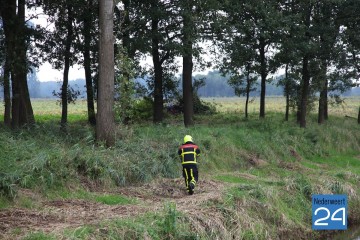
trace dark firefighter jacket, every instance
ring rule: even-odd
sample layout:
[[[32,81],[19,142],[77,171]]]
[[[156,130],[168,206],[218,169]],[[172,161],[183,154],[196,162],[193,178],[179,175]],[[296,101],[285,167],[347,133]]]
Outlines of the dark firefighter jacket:
[[[197,157],[200,156],[200,151],[199,147],[195,144],[191,142],[185,142],[187,143],[183,144],[179,147],[178,154],[180,156],[182,164],[184,165],[187,164],[197,164]]]

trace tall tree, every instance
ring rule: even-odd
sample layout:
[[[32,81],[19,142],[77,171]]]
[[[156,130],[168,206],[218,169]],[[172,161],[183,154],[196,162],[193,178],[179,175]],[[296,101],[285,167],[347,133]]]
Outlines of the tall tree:
[[[163,119],[163,72],[159,46],[160,42],[159,35],[159,28],[160,18],[161,14],[155,14],[152,16],[151,23],[152,47],[152,55],[154,70],[154,110],[153,119],[154,123],[160,123]],[[156,0],[151,2],[151,12],[156,12],[161,7],[158,5],[162,4]]]
[[[71,57],[72,53],[71,51],[72,43],[74,39],[74,32],[73,27],[74,15],[73,17],[74,12],[73,8],[71,4],[72,3],[68,3],[66,8],[67,10],[66,33],[66,37],[64,53],[64,62],[63,79],[63,83],[61,89],[62,116],[61,117],[61,127],[65,132],[67,128],[68,101],[68,90],[69,72],[71,61]]]
[[[294,72],[290,74],[294,76],[299,76],[299,89],[295,89],[294,93],[297,93],[296,99],[296,105],[298,109],[297,114],[297,119],[300,124],[300,127],[306,127],[306,115],[308,110],[309,98],[311,91],[310,81],[312,76],[311,67],[314,65],[312,61],[316,55],[317,47],[314,40],[313,23],[313,13],[314,3],[310,0],[300,0],[296,1],[284,1],[284,8],[290,24],[287,24],[288,30],[284,31],[284,37],[282,37],[282,46],[281,51],[282,59],[284,64],[290,64],[291,68]],[[296,83],[293,87],[297,88]],[[292,57],[290,58],[285,56],[287,55]]]
[[[170,2],[155,0],[150,1],[149,11],[145,14],[149,16],[151,28],[149,32],[151,43],[151,48],[150,52],[153,60],[153,93],[154,99],[153,120],[155,124],[163,121],[163,117],[165,88],[166,78],[174,70],[170,68],[174,60],[176,47],[175,40],[179,39],[178,28],[178,21],[176,21],[173,10],[173,4]]]
[[[61,129],[66,132],[68,108],[68,103],[71,99],[69,85],[69,73],[70,67],[74,65],[77,56],[74,49],[75,39],[75,28],[74,30],[77,2],[74,0],[58,0],[54,1],[49,1],[44,4],[43,7],[44,12],[48,15],[48,22],[49,22],[55,25],[55,29],[46,33],[46,40],[42,47],[45,54],[46,52],[44,59],[48,61],[58,70],[63,70],[63,79],[60,93],[61,99],[62,114],[61,117]]]
[[[194,125],[193,114],[194,114],[193,105],[193,89],[192,82],[193,60],[193,49],[195,28],[194,17],[192,10],[194,6],[192,0],[183,0],[182,13],[183,24],[182,31],[182,40],[183,48],[182,52],[183,66],[182,72],[183,86],[182,84],[183,92],[183,97],[184,105],[183,109],[184,115],[184,123],[185,127],[188,127]]]
[[[336,52],[338,55],[334,64],[336,70],[334,76],[329,83],[329,88],[334,89],[334,88],[339,90],[342,92],[352,87],[358,86],[360,81],[360,18],[359,14],[360,8],[359,2],[355,0],[342,0],[341,9],[338,13],[337,20],[341,26],[340,36],[338,40],[337,47],[341,50]],[[341,79],[341,84],[339,84],[339,79]]]
[[[321,124],[328,118],[327,108],[328,110],[328,89],[329,68],[331,68],[331,62],[335,61],[334,56],[338,55],[334,51],[339,49],[335,47],[340,31],[340,21],[338,21],[338,12],[340,8],[341,10],[340,3],[343,1],[321,1],[316,4],[315,8],[314,19],[314,25],[315,30],[318,34],[318,41],[319,46],[317,56],[319,60],[319,70],[318,79],[320,95],[319,99],[318,118],[318,123]]]
[[[115,18],[114,22],[115,28],[115,37],[122,44],[118,44],[116,50],[115,50],[118,63],[115,65],[117,66],[116,73],[115,90],[119,97],[117,105],[119,105],[120,109],[119,113],[123,124],[128,124],[131,119],[132,95],[134,91],[132,82],[137,72],[135,68],[138,64],[137,52],[145,52],[142,47],[147,45],[144,40],[146,38],[140,36],[144,31],[147,22],[141,19],[141,11],[145,8],[138,6],[142,4],[141,1],[137,1],[123,0],[123,9],[115,7]],[[139,42],[143,42],[143,44],[138,44]]]
[[[244,67],[241,71],[234,71],[229,79],[229,85],[230,85],[234,88],[236,96],[240,96],[244,95],[246,100],[245,101],[245,118],[248,118],[248,107],[250,95],[251,92],[255,90],[254,86],[256,83],[257,79],[258,78],[254,76],[254,71],[252,68],[252,62],[249,61]]]
[[[61,125],[66,127],[67,119],[67,105],[72,99],[71,89],[68,84],[69,80],[69,69],[76,63],[82,65],[85,71],[88,117],[89,124],[95,125],[95,118],[94,95],[94,80],[97,75],[97,70],[98,38],[95,33],[98,32],[98,3],[93,0],[84,2],[77,0],[55,0],[53,1],[44,1],[42,7],[48,16],[48,22],[55,25],[55,30],[46,32],[46,40],[42,47],[43,52],[47,54],[44,60],[49,61],[57,70],[63,70],[63,80],[60,94],[62,106],[62,114]]]
[[[9,42],[8,43],[9,39],[5,38],[4,31],[3,21],[0,18],[0,49],[0,62],[2,63],[3,69],[2,75],[3,79],[2,86],[3,84],[4,94],[4,124],[9,127],[11,126],[11,97],[10,90],[11,92],[10,85],[10,59],[9,57],[12,51],[10,50],[11,46]]]
[[[256,66],[256,71],[261,78],[260,107],[259,118],[265,118],[265,103],[266,85],[268,74],[273,70],[269,67],[272,66],[271,62],[275,56],[274,51],[278,45],[279,30],[281,25],[281,14],[279,6],[279,1],[267,0],[256,0],[251,2],[244,0],[235,0],[231,1],[226,1],[224,6],[225,16],[228,20],[228,32],[233,41],[236,46],[245,45],[254,50]]]
[[[28,29],[25,23],[25,0],[19,0],[17,5],[16,1],[2,0],[0,4],[2,7],[0,11],[4,26],[6,55],[6,60],[8,63],[9,73],[11,77],[12,100],[11,107],[11,124],[13,128],[17,128],[27,124],[33,124],[35,121],[26,79],[28,69],[27,54],[27,29]],[[9,109],[8,104],[5,108]],[[4,102],[9,104],[9,101]]]
[[[297,119],[301,127],[306,127],[306,115],[315,99],[315,94],[319,93],[319,103],[318,122],[322,124],[327,117],[328,101],[328,96],[337,92],[343,92],[351,86],[354,78],[354,66],[349,56],[351,43],[347,42],[346,32],[348,28],[346,26],[353,17],[349,16],[349,11],[344,9],[344,5],[349,0],[335,0],[323,1],[300,0],[296,1],[286,1],[283,3],[284,15],[287,19],[287,22],[281,43],[280,53],[280,62],[290,67],[291,72],[289,72],[291,79],[301,79],[299,83],[291,81],[288,83],[296,83],[290,85],[293,89],[292,93],[298,92],[298,96],[294,95],[298,106],[298,112]],[[296,91],[297,85],[301,88]],[[346,21],[340,21],[345,17]]]
[[[98,9],[98,2],[93,0],[85,1],[85,5],[81,5],[82,7],[78,10],[82,11],[79,17],[80,22],[82,22],[81,26],[81,31],[83,38],[83,45],[81,42],[79,43],[80,47],[83,57],[82,63],[84,68],[85,73],[86,87],[87,102],[88,118],[88,122],[92,125],[96,125],[96,119],[94,103],[94,94],[93,75],[96,75],[96,71],[93,66],[95,58],[97,61],[98,52],[98,48],[97,43],[98,39],[96,33],[95,33],[98,28],[98,11],[94,11]]]
[[[252,45],[243,41],[240,41],[238,37],[237,36],[228,39],[222,42],[220,46],[221,52],[223,52],[225,56],[221,62],[220,66],[222,72],[226,74],[228,73],[231,75],[228,81],[229,85],[233,87],[235,91],[235,95],[239,96],[246,95],[245,108],[245,118],[248,118],[248,106],[249,102],[250,92],[255,90],[254,86],[257,80],[256,73],[256,50],[252,49]]]
[[[99,62],[99,77],[98,90],[97,113],[96,136],[96,140],[99,142],[104,142],[108,146],[113,146],[115,143],[115,132],[114,107],[114,36],[113,32],[114,20],[114,4],[113,0],[100,0],[99,10],[100,12],[99,25],[100,29]]]
[[[160,123],[163,119],[164,98],[166,89],[164,87],[168,77],[174,69],[171,67],[173,62],[175,49],[174,39],[178,38],[176,32],[179,27],[179,22],[175,22],[174,13],[173,2],[169,2],[157,0],[139,1],[141,0],[134,1],[124,0],[123,11],[116,11],[117,15],[120,20],[118,25],[123,26],[121,32],[117,30],[120,34],[118,36],[121,40],[122,46],[129,58],[133,58],[134,65],[138,74],[134,75],[141,75],[141,70],[137,67],[139,59],[139,52],[144,55],[149,53],[153,62],[153,67],[150,71],[148,82],[149,89],[154,100],[153,109],[153,119],[154,123]],[[126,72],[119,69],[119,73],[126,79]],[[123,82],[124,85],[128,81]]]
[[[296,5],[295,1],[286,1],[281,4],[283,10],[282,13],[282,24],[280,28],[280,39],[281,45],[276,49],[279,51],[276,55],[273,63],[275,68],[280,68],[280,67],[285,69],[285,77],[278,82],[278,86],[279,85],[284,87],[284,95],[286,99],[285,112],[285,120],[288,121],[289,117],[290,106],[299,109],[299,89],[300,81],[299,64],[301,61],[301,57],[299,53],[296,49],[296,45],[297,33],[300,31],[294,23],[298,21],[298,17],[296,13]]]

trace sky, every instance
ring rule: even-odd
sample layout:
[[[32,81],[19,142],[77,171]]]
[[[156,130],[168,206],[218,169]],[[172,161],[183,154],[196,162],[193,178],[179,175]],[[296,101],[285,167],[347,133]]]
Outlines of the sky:
[[[41,65],[36,73],[37,77],[40,82],[55,81],[62,81],[63,77],[63,72],[55,69],[53,68],[52,67],[50,63],[47,62],[42,65]],[[70,68],[69,73],[69,80],[75,80],[79,78],[85,79],[85,73],[84,69],[80,66],[76,65],[76,66]]]
[[[63,71],[60,71],[53,68],[52,67],[50,63],[47,62],[42,65],[39,68],[37,72],[37,77],[40,82],[53,81],[62,81],[63,77]],[[84,79],[85,79],[85,73],[83,67],[79,65],[75,65],[75,66],[70,68],[69,73],[69,80]],[[210,69],[207,69],[203,71],[197,71],[193,73],[194,75],[199,74],[207,74]],[[151,62],[151,58],[146,59],[148,60],[142,62],[142,65],[148,64],[146,65],[152,64]],[[182,73],[181,72],[181,68],[179,68],[179,70],[178,74]],[[180,63],[179,65],[181,65],[181,60]]]
[[[55,69],[52,67],[50,63],[46,62],[47,63],[42,64],[37,71],[37,77],[40,82],[53,81],[62,81],[63,77],[63,72]],[[53,26],[47,24],[47,16],[43,13],[42,8],[39,7],[35,9],[34,8],[30,10],[28,8],[27,11],[28,17],[34,14],[37,15],[37,18],[32,18],[30,21],[36,25],[40,25],[49,29],[53,28]],[[80,78],[85,79],[85,74],[84,70],[81,66],[77,65],[75,66],[70,68],[69,73],[69,80],[75,80]]]
[[[52,68],[51,63],[50,65],[47,61],[46,63],[40,66],[37,72],[37,77],[40,82],[53,81],[62,81],[63,77],[63,72]],[[69,73],[69,80],[75,80],[81,78],[81,79],[85,79],[85,74],[84,69],[79,66],[75,66],[70,68]]]

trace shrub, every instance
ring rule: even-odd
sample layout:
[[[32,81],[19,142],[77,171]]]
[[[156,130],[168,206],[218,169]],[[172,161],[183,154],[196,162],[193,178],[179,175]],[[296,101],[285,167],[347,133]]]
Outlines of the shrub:
[[[19,181],[20,177],[18,175],[14,174],[10,174],[0,173],[0,194],[4,196],[12,199],[16,197],[16,183]]]
[[[146,120],[148,120],[152,118],[153,110],[153,101],[152,99],[148,97],[144,97],[143,99],[136,101],[133,107],[131,116],[133,121]]]

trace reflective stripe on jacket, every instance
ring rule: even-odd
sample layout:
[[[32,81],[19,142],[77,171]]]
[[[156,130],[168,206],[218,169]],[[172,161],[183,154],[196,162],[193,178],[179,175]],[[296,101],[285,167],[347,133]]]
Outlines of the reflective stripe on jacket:
[[[181,158],[182,165],[183,164],[197,164],[197,157],[200,156],[200,151],[199,147],[195,144],[191,142],[187,142],[179,147],[178,154]]]

